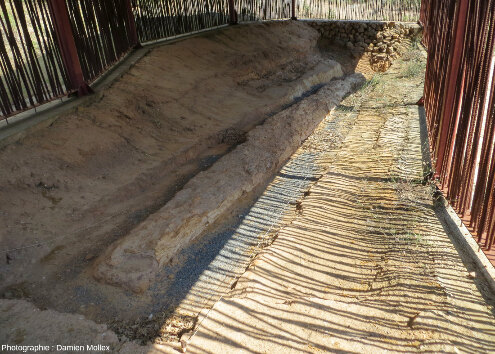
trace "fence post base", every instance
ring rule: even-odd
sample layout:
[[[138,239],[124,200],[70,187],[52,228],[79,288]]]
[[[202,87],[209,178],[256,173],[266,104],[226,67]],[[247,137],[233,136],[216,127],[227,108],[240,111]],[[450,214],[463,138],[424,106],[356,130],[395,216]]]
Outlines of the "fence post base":
[[[84,96],[89,94],[93,94],[94,92],[92,88],[86,83],[84,83],[78,88],[77,93],[77,95],[80,96]]]

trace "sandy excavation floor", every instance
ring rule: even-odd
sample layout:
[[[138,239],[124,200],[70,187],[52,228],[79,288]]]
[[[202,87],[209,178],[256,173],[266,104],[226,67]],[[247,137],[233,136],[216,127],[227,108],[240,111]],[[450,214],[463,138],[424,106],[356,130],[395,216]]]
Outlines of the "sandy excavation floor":
[[[417,102],[421,94],[424,59],[419,51],[408,53],[388,73],[372,77],[365,60],[356,64],[349,56],[330,47],[319,47],[317,32],[301,23],[282,22],[235,27],[154,49],[108,90],[94,97],[94,102],[58,120],[52,125],[0,151],[0,213],[0,245],[8,251],[0,268],[0,343],[103,344],[120,353],[178,353],[181,338],[188,352],[381,352],[387,350],[397,352],[495,352],[494,300],[482,278],[468,276],[474,269],[469,260],[460,257],[441,223],[444,208],[433,200],[431,186],[422,184],[424,173]],[[241,219],[237,225],[228,217],[211,226],[210,235],[173,261],[148,291],[138,294],[93,280],[94,262],[117,240],[121,240],[148,217],[164,206],[193,176],[208,168],[249,137],[255,126],[274,118],[322,110],[320,95],[334,86],[335,66],[329,59],[340,61],[347,74],[356,66],[371,80],[328,115],[267,186],[242,196],[231,214]],[[209,259],[210,263],[201,275],[189,274]],[[164,297],[179,301],[163,312]],[[257,247],[242,239],[243,232],[256,239]],[[240,263],[238,258],[244,246],[249,250]]]
[[[107,247],[165,204],[192,176],[203,170],[244,140],[245,133],[294,101],[315,86],[324,84],[336,76],[336,65],[323,57],[317,46],[318,32],[301,23],[277,22],[229,28],[153,49],[109,89],[96,95],[91,103],[63,116],[50,126],[2,149],[0,154],[0,242],[3,260],[0,264],[0,295],[5,298],[27,298],[41,308],[49,308],[64,312],[77,312],[95,320],[106,320],[116,316],[133,317],[150,303],[149,296],[135,296],[95,282],[91,274],[92,263]]]
[[[274,240],[252,263],[230,292],[214,305],[213,310],[203,310],[196,330],[181,337],[189,353],[240,352],[273,353],[368,352],[495,352],[495,338],[494,299],[480,275],[473,279],[468,272],[475,270],[470,261],[461,258],[441,222],[445,207],[434,200],[432,187],[423,183],[423,171],[420,120],[415,103],[422,94],[421,71],[412,70],[415,63],[410,60],[396,64],[388,73],[376,77],[368,87],[346,99],[332,116],[327,118],[297,153],[317,152],[319,165],[326,170],[302,200],[291,223],[284,227],[274,236]],[[351,127],[340,144],[334,145],[326,127],[338,118]]]

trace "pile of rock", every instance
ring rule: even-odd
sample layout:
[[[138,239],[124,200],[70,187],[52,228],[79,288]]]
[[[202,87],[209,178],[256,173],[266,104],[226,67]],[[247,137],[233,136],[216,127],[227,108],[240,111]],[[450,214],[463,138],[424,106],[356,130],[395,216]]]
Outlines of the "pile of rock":
[[[355,57],[359,57],[365,54],[369,56],[371,67],[377,71],[385,71],[392,63],[396,59],[401,55],[404,49],[403,44],[419,37],[421,33],[421,27],[413,23],[382,22],[368,21],[307,21],[310,25],[319,31],[322,37],[328,39],[335,44],[344,47],[348,48]]]

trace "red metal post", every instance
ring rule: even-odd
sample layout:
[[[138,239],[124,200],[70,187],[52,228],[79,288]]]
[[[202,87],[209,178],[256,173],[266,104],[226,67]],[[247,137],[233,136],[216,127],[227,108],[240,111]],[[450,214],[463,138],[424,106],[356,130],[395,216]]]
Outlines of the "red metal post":
[[[441,170],[445,157],[445,152],[447,148],[448,134],[449,128],[451,121],[455,104],[455,96],[458,74],[463,51],[466,27],[469,0],[460,0],[457,17],[454,44],[452,47],[450,55],[451,57],[451,62],[447,79],[448,80],[445,100],[443,106],[441,129],[438,139],[438,150],[436,154],[437,159],[436,166],[437,173]]]
[[[229,23],[230,25],[234,25],[238,23],[238,21],[237,14],[235,9],[234,0],[229,0],[228,2],[230,18]]]
[[[128,16],[129,32],[129,38],[131,46],[135,48],[140,48],[142,47],[139,41],[136,28],[134,15],[132,9],[131,0],[127,0],[125,2],[126,4],[126,8]]]
[[[57,37],[58,42],[63,62],[68,74],[71,86],[71,89],[77,91],[78,96],[82,96],[94,92],[85,81],[83,75],[82,70],[77,51],[69,18],[69,16],[65,0],[49,0],[48,4],[52,15],[52,19]]]
[[[292,0],[291,7],[292,14],[291,19],[292,20],[297,20],[296,13],[296,1],[294,0]]]

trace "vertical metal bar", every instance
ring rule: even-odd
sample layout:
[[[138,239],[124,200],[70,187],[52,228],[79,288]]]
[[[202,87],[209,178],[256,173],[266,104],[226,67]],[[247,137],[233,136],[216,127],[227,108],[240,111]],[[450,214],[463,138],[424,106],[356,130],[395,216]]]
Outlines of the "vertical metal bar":
[[[447,87],[442,116],[443,117],[437,144],[438,148],[436,155],[437,156],[436,171],[440,171],[444,162],[445,156],[445,152],[447,149],[447,144],[449,127],[451,123],[453,115],[453,110],[455,103],[455,94],[458,83],[457,81],[463,50],[469,0],[460,0],[457,16],[454,43],[452,47],[450,55],[451,59],[449,70]]]
[[[230,19],[229,22],[230,25],[234,25],[238,23],[237,16],[237,14],[235,8],[234,0],[229,0],[228,3]]]
[[[135,48],[140,48],[141,46],[138,36],[133,12],[131,2],[131,0],[126,0],[126,9],[127,13],[129,30],[129,35],[128,33],[130,44]]]
[[[291,4],[291,8],[292,12],[291,20],[297,20],[296,13],[296,0],[292,0]]]
[[[63,62],[67,72],[72,89],[77,91],[77,95],[81,96],[94,92],[84,80],[83,74],[74,39],[65,0],[49,0],[49,7],[52,15],[52,19],[60,49]]]

